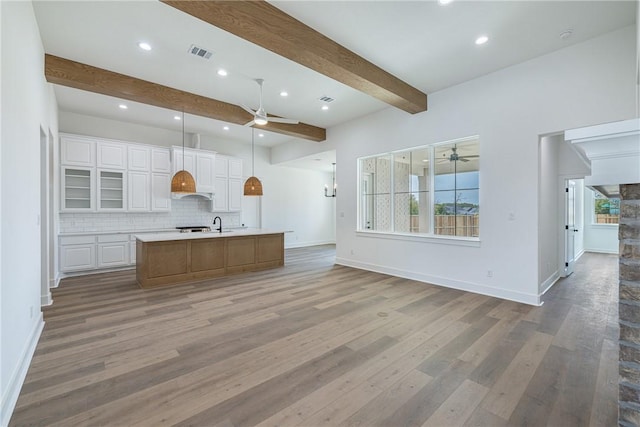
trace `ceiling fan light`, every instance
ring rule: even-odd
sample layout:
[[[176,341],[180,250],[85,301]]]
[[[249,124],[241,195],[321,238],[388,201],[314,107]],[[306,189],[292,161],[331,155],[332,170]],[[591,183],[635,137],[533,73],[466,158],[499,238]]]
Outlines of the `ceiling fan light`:
[[[264,117],[260,117],[256,115],[255,119],[254,120],[255,124],[260,125],[266,125],[268,122],[269,121],[265,118]]]

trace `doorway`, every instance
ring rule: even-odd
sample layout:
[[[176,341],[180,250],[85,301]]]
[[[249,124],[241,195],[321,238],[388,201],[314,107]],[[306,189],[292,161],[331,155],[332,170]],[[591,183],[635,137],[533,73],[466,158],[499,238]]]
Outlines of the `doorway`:
[[[565,182],[565,260],[564,275],[565,277],[571,275],[574,271],[574,267],[576,259],[576,243],[575,245],[576,233],[580,230],[576,228],[576,181],[568,178]]]

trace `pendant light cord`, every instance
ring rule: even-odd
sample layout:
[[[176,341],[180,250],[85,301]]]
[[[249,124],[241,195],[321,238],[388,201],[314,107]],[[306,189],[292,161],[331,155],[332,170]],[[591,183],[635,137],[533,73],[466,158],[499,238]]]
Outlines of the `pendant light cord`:
[[[255,165],[254,146],[254,130],[252,127],[252,176],[255,176],[255,170],[254,172]]]
[[[185,118],[185,114],[183,109],[182,116],[182,135],[183,155],[183,166],[182,170],[185,170],[185,166],[184,168],[185,162]]]

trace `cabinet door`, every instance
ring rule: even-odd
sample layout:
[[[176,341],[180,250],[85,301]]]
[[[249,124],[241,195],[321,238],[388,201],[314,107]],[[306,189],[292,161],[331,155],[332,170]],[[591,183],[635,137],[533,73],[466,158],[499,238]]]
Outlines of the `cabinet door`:
[[[128,265],[129,263],[129,251],[130,243],[127,237],[127,241],[104,243],[100,243],[97,245],[98,253],[98,268],[104,268]]]
[[[125,203],[126,198],[125,194],[126,184],[125,174],[123,171],[98,169],[98,194],[97,198],[98,208],[99,211],[121,211],[126,208]]]
[[[243,174],[242,176],[243,171],[242,169],[243,163],[241,159],[233,158],[229,158],[229,162],[228,177],[230,178],[243,179]]]
[[[155,148],[151,150],[151,171],[153,172],[170,174],[172,170],[171,171],[170,153],[169,149],[157,149]]]
[[[61,211],[91,211],[95,209],[95,183],[94,179],[95,169],[91,168],[69,167],[62,167],[61,174]]]
[[[94,242],[90,244],[70,245],[64,245],[60,247],[60,257],[61,271],[65,272],[92,269],[96,268],[96,261],[95,252],[96,246]]]
[[[171,211],[171,175],[164,173],[151,173],[151,211]]]
[[[96,165],[96,144],[93,140],[75,137],[63,136],[61,139],[61,164],[66,165],[70,165],[91,167]]]
[[[149,191],[150,187],[149,182],[149,174],[142,172],[129,172],[128,177],[128,211],[150,211],[150,196]]]
[[[150,169],[150,149],[146,147],[132,145],[128,145],[128,170],[148,172]]]
[[[229,178],[229,186],[228,184],[229,194],[228,198],[229,202],[229,211],[241,211],[242,207],[243,185],[242,179]]]
[[[215,155],[209,154],[202,154],[198,153],[196,156],[197,161],[196,170],[196,188],[197,192],[203,192],[210,193],[215,191]]]
[[[196,165],[195,154],[186,150],[183,157],[183,150],[175,148],[173,152],[173,174],[181,170],[185,170],[189,172],[196,179]],[[184,167],[183,164],[183,158],[184,160]]]
[[[229,165],[229,159],[228,157],[216,154],[215,159],[215,175],[218,177],[228,177]]]
[[[214,195],[213,204],[213,211],[228,211],[229,207],[228,202],[228,179],[221,177],[215,177],[215,183],[216,191]]]
[[[127,148],[126,144],[106,142],[98,142],[97,147],[97,166],[101,168],[119,169],[123,170],[127,168]]]

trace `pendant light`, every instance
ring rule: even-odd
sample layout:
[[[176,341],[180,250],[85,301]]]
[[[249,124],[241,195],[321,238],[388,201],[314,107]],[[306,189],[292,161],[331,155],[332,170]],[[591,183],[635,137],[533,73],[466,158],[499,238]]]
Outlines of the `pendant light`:
[[[171,192],[178,193],[196,193],[196,185],[195,181],[193,177],[189,172],[184,169],[185,155],[185,115],[183,110],[182,115],[182,145],[183,151],[182,166],[182,170],[179,171],[173,176],[171,184]]]
[[[254,130],[252,127],[252,176],[247,179],[244,185],[244,196],[262,196],[263,194],[262,184],[259,179],[255,177],[254,170],[255,157],[254,156]]]

